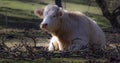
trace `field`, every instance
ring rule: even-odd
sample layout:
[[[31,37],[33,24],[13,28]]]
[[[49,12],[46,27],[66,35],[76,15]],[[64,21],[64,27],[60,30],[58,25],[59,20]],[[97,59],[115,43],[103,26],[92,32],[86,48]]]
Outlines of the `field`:
[[[1,22],[0,26],[1,24],[0,28],[8,27],[11,28],[23,28],[21,29],[26,28],[35,28],[39,29],[38,25],[40,25],[37,23],[40,23],[41,19],[39,19],[39,18],[35,16],[33,11],[37,8],[43,8],[46,4],[50,4],[46,1],[48,0],[39,3],[33,2],[28,2],[30,1],[26,2],[17,0],[0,0],[1,1],[0,4],[0,19],[1,17],[0,22]],[[92,18],[97,21],[98,24],[103,28],[111,27],[110,26],[110,24],[107,19],[100,15],[102,15],[102,14],[99,8],[97,7],[90,6],[90,7],[86,5],[81,4],[77,4],[68,2],[67,4],[66,2],[66,9],[70,11],[80,11],[85,13]],[[49,1],[52,3],[53,3],[53,1]],[[6,18],[8,19],[5,19]],[[21,26],[22,25],[24,26]]]
[[[0,42],[2,42],[2,37],[5,37],[5,45],[10,48],[10,50],[16,49],[15,48],[16,46],[20,46],[19,45],[22,41],[30,44],[28,45],[31,46],[35,46],[33,45],[35,42],[37,43],[36,46],[45,46],[45,48],[48,44],[49,40],[51,36],[46,32],[42,31],[39,27],[39,23],[43,20],[34,15],[34,10],[37,8],[42,8],[46,5],[49,4],[54,3],[54,0],[40,0],[36,1],[30,0],[0,0]],[[86,3],[76,0],[70,0],[65,3],[66,2],[62,2],[63,4],[63,8],[68,10],[69,11],[80,11],[84,13],[88,16],[95,20],[100,27],[104,30],[106,31],[107,30],[108,32],[110,27],[111,29],[111,26],[109,22],[106,18],[102,16],[102,12],[101,12],[99,7],[97,6],[92,6],[94,5],[88,6],[89,3],[86,4]],[[45,60],[47,59],[43,57],[39,59],[38,58],[33,60],[15,59],[19,57],[18,55],[16,58],[12,59],[8,59],[0,58],[0,63],[91,63],[105,63],[107,61],[110,63],[112,55],[111,54],[110,58],[106,58],[102,57],[98,58],[91,58],[91,56],[88,58],[82,58],[84,57],[78,58],[63,58],[65,57],[59,58],[51,58],[51,60]],[[118,33],[113,33],[105,32],[107,41],[108,43],[108,47],[109,47],[107,51],[111,51],[114,53],[109,53],[118,56],[120,51],[119,45],[120,38],[119,40],[120,34]],[[115,58],[116,62],[118,59],[120,62],[120,58],[119,60],[118,57],[116,61],[116,56]],[[19,55],[19,53],[18,52],[14,52],[17,53]],[[118,47],[119,49],[115,49]],[[112,29],[109,30],[112,31]],[[24,53],[23,50],[22,52]],[[10,57],[12,56],[7,56]],[[24,44],[23,42],[22,44]],[[23,49],[25,49],[24,47]],[[0,55],[1,57],[1,53]],[[3,53],[2,55],[4,55]]]
[[[43,59],[39,59],[31,61],[17,60],[16,61],[12,60],[6,60],[8,61],[4,60],[1,60],[0,63],[8,62],[11,63],[85,63],[90,62],[88,60],[76,58],[75,59],[71,58],[54,58],[51,60],[46,60],[42,58]],[[95,60],[100,62],[101,62],[101,63],[106,61],[107,60],[99,59],[97,60]]]

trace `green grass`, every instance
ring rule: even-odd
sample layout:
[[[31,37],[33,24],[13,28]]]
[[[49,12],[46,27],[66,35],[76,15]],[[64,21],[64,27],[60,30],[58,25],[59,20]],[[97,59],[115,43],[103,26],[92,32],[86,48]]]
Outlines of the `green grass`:
[[[99,8],[97,7],[90,6],[90,7],[87,5],[77,4],[71,3],[67,3],[67,8],[66,9],[71,11],[75,11],[88,12],[93,14],[97,14],[101,15],[102,14]]]
[[[0,22],[1,22],[0,27],[1,28],[3,27],[4,29],[5,25],[5,16],[8,15],[6,16],[10,17],[9,22],[14,24],[15,23],[25,23],[23,24],[22,25],[30,23],[31,23],[35,22],[31,19],[36,19],[37,23],[41,21],[38,17],[34,15],[34,10],[37,8],[42,8],[47,4],[54,3],[54,1],[52,0],[41,0],[41,2],[39,1],[30,2],[31,0],[28,2],[29,1],[23,0],[0,0],[0,16],[2,15],[2,17],[0,17]],[[80,11],[86,13],[86,12],[90,14],[86,14],[95,20],[101,28],[106,28],[110,27],[110,24],[108,20],[102,16],[101,10],[96,6],[91,6],[89,7],[88,5],[75,3],[74,1],[73,3],[69,1],[66,3],[66,9],[70,11]],[[63,8],[64,6],[64,1],[63,3]],[[11,24],[10,25],[11,27]]]
[[[29,3],[25,2],[27,3],[15,0],[0,0],[1,2],[0,3],[0,7],[7,7],[15,9],[27,10],[32,11],[37,8],[43,6],[42,4],[40,5],[35,3],[31,3],[27,2]]]
[[[29,15],[35,15],[33,13],[34,9],[44,6],[42,5],[41,5],[33,3],[26,3],[22,2],[15,0],[17,1],[5,0],[0,0],[1,2],[0,3],[0,7],[6,7],[1,10],[5,10],[1,12],[0,13],[5,15],[7,13],[5,12],[9,10],[12,12],[7,12],[8,17],[9,16],[13,16],[26,18],[30,18],[31,17],[31,18],[36,16],[28,16]],[[9,9],[4,9],[6,8],[11,8]],[[11,9],[13,10],[10,10]],[[23,14],[20,14],[21,13]]]

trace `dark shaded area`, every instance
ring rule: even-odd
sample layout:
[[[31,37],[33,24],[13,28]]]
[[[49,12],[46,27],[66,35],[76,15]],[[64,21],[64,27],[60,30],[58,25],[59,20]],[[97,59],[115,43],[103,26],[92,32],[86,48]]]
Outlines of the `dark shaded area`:
[[[118,29],[119,30],[120,28],[120,24],[118,19],[117,18],[119,15],[120,17],[120,6],[115,9],[111,12],[110,11],[108,8],[108,4],[107,4],[106,0],[96,0],[97,5],[98,4],[102,11],[104,17],[105,17],[109,20],[111,24],[114,29]],[[120,31],[117,31],[119,32],[120,32]]]
[[[0,43],[0,47],[1,45],[0,50],[1,50],[0,53],[0,58],[4,59],[25,60],[32,60],[44,58],[47,60],[51,60],[53,58],[72,58],[85,59],[89,60],[85,62],[88,63],[103,63],[105,62],[99,62],[95,60],[98,59],[105,59],[106,62],[105,63],[119,63],[120,61],[120,49],[119,42],[118,40],[116,44],[117,44],[119,45],[115,45],[115,48],[109,45],[109,44],[113,44],[111,43],[115,44],[115,42],[108,39],[114,39],[115,41],[114,37],[116,37],[116,33],[114,34],[115,33],[110,34],[112,33],[107,33],[105,34],[109,34],[105,36],[109,37],[107,39],[107,41],[111,41],[107,44],[106,43],[106,48],[102,49],[98,49],[94,51],[89,49],[90,48],[86,49],[82,49],[78,51],[55,51],[51,52],[47,50],[47,47],[41,46],[33,47],[35,46],[31,46],[25,42],[28,42],[25,40],[28,40],[24,37],[27,37],[33,39],[29,36],[13,35],[8,35],[4,34],[0,35],[0,39],[2,43]],[[19,40],[21,40],[21,44],[19,45],[14,45],[14,48],[6,46],[5,47],[5,43],[7,40],[11,40],[15,38]],[[24,50],[19,48],[23,48],[24,46],[25,50],[26,51],[22,51]],[[117,39],[119,39],[119,35],[120,36],[118,33]],[[34,39],[37,38],[36,36]]]
[[[55,4],[59,7],[63,7],[62,6],[61,0],[55,0]]]
[[[15,9],[4,7],[0,7],[0,12],[3,12],[1,13],[0,14],[0,26],[3,28],[7,28],[5,27],[10,28],[24,29],[32,29],[30,28],[35,29],[39,29],[39,25],[42,20],[43,19],[37,19],[32,11],[25,10]],[[17,15],[20,15],[23,16],[21,15],[25,16],[24,15],[28,17],[34,17],[32,18],[26,18],[22,17],[10,16],[6,16],[10,14],[9,13]],[[7,25],[6,22],[6,18],[7,20]]]
[[[20,28],[20,29],[30,29],[33,28],[33,29],[39,29],[39,25],[41,20],[40,19],[25,19],[25,18],[20,18],[20,17],[11,17],[11,16],[7,16],[8,20],[7,26],[5,22],[5,15],[0,14],[0,23],[1,25],[0,26],[2,26],[2,27],[7,27],[7,28],[18,28],[19,29]],[[6,26],[5,25],[6,25]]]

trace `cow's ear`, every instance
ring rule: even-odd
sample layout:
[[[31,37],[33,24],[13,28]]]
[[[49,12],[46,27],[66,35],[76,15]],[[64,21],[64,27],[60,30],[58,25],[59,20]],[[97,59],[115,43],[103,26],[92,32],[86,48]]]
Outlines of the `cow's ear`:
[[[41,18],[43,18],[43,15],[44,9],[37,9],[34,11],[35,15],[36,15]]]
[[[63,14],[63,10],[60,6],[59,12],[59,16],[62,16]]]

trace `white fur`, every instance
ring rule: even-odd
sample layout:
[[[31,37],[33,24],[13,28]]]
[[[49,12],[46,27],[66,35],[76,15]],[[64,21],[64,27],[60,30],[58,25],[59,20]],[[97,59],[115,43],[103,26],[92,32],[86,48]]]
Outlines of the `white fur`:
[[[46,29],[44,30],[47,30],[52,36],[51,41],[50,39],[50,44],[48,49],[51,51],[54,50],[70,50],[75,51],[79,50],[83,47],[90,47],[88,46],[95,48],[102,48],[104,47],[106,42],[105,40],[105,36],[103,32],[100,28],[96,23],[96,22],[82,13],[80,12],[68,12],[61,9],[55,5],[49,5],[45,7],[44,12],[44,18],[42,24],[47,23],[48,25]],[[62,16],[58,14],[61,12],[62,14]],[[56,15],[56,17],[53,17],[53,15]]]

